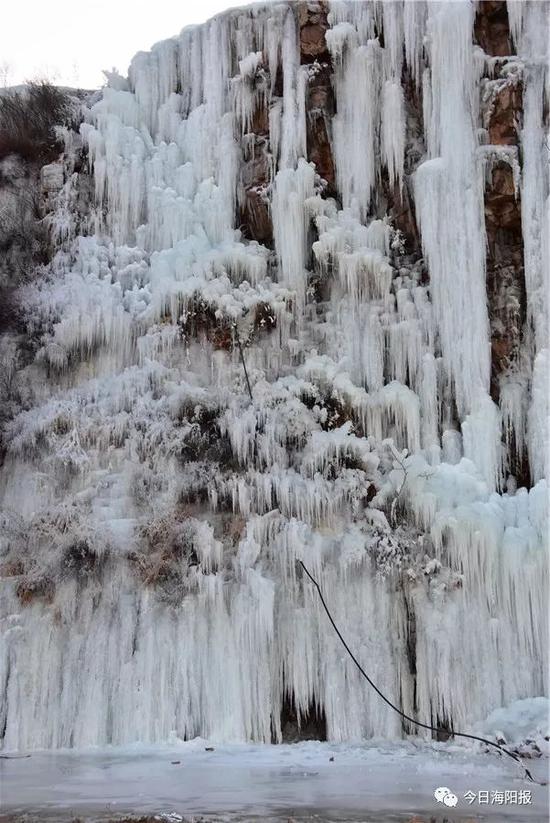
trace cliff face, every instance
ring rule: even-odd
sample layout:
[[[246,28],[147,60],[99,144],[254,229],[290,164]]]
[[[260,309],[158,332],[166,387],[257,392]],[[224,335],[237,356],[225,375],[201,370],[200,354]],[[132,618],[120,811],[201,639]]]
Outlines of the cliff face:
[[[2,334],[13,396],[5,408],[1,590],[5,642],[0,660],[1,727],[6,748],[55,747],[201,736],[230,740],[278,741],[302,736],[346,740],[407,733],[343,655],[296,560],[313,570],[351,647],[389,698],[423,722],[465,729],[514,699],[544,694],[546,673],[545,538],[548,155],[544,140],[546,3],[408,3],[300,2],[230,11],[134,57],[127,78],[112,75],[102,94],[88,100],[79,133],[67,130],[62,157],[42,170],[42,210],[55,254],[17,293],[18,325]]]

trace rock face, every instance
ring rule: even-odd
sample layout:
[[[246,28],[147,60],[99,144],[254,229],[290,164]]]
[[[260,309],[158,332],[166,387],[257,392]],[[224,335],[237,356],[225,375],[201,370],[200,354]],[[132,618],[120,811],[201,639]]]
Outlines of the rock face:
[[[519,158],[517,148],[503,153],[498,146],[517,147],[519,143],[519,131],[522,121],[522,85],[519,77],[512,75],[511,79],[487,84],[494,87],[486,98],[487,110],[485,114],[490,145],[497,147],[489,155],[489,170],[485,191],[485,219],[487,238],[488,305],[492,332],[492,366],[491,391],[493,398],[498,400],[500,378],[517,364],[521,349],[521,344],[526,318],[526,291],[523,261],[523,244],[521,210],[521,197],[518,185]]]
[[[316,63],[312,64],[308,80],[306,96],[307,155],[309,160],[315,163],[316,170],[324,182],[324,196],[333,197],[337,195],[334,161],[330,136],[331,132],[331,123],[334,112],[334,94],[332,84],[332,69],[330,63]]]
[[[328,7],[326,2],[298,2],[298,15],[300,58],[302,64],[311,64],[311,69],[308,74],[305,103],[306,107],[307,153],[308,159],[314,163],[317,172],[325,183],[325,196],[336,196],[334,163],[331,140],[331,124],[335,109],[332,73],[332,62],[326,41],[326,33],[329,28],[327,16]]]
[[[328,8],[325,2],[297,2],[298,41],[301,65],[311,65],[307,75],[305,98],[305,111],[307,143],[307,158],[315,164],[316,170],[323,182],[324,196],[336,197],[335,172],[331,141],[331,121],[334,114],[334,93],[332,83],[332,63],[325,36],[329,26],[327,18]],[[241,174],[243,192],[240,213],[240,220],[245,236],[269,246],[273,245],[273,230],[270,212],[268,189],[270,183],[273,147],[270,143],[269,122],[269,112],[263,97],[254,111],[251,122],[251,132],[254,136],[252,149],[247,138]],[[264,52],[262,56],[261,80],[272,85],[278,95],[282,95],[281,74],[270,78],[268,57]]]
[[[474,29],[476,40],[487,55],[496,56],[506,56],[512,54],[512,45],[506,0],[483,0],[478,5]]]
[[[259,132],[254,132],[253,146],[250,152],[250,159],[244,161],[241,168],[241,181],[244,191],[244,197],[241,207],[240,222],[246,237],[269,246],[273,244],[273,232],[267,190],[270,178],[268,134]],[[257,129],[261,128],[265,123],[258,123],[258,117],[255,124]]]
[[[547,690],[546,491],[547,349],[545,283],[548,176],[545,97],[546,4],[465,3],[278,2],[232,10],[135,56],[126,79],[111,73],[107,87],[83,101],[80,123],[65,127],[62,156],[14,187],[3,160],[0,205],[23,214],[25,231],[13,258],[20,266],[27,229],[47,229],[48,251],[11,290],[19,323],[0,334],[2,434],[0,564],[0,734],[7,749],[155,742],[199,736],[226,741],[349,740],[416,733],[372,691],[343,654],[302,563],[312,572],[350,646],[384,694],[407,715],[434,726],[437,740],[482,722],[496,707]],[[0,237],[14,247],[15,230]]]
[[[325,34],[329,28],[328,17],[328,3],[323,0],[309,0],[309,2],[297,2],[298,13],[299,41],[301,63],[330,63],[330,54],[327,46]]]
[[[506,82],[495,94],[491,102],[488,124],[488,133],[490,145],[518,145],[518,131],[521,127],[521,118],[523,105],[522,100],[522,86],[519,80],[513,78],[511,82]]]
[[[485,212],[487,239],[487,289],[491,337],[491,395],[495,401],[499,402],[502,380],[521,370],[520,362],[527,318],[526,288],[523,258],[524,254],[521,218],[521,203],[513,168],[508,162],[497,160],[493,165],[491,179],[485,190]],[[510,445],[510,465],[513,473],[521,483],[528,484],[530,472],[524,447],[515,442]]]

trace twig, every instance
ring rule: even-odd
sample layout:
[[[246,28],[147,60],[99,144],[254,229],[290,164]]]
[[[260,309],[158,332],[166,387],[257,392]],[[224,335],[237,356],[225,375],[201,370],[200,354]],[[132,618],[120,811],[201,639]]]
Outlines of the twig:
[[[337,626],[324,599],[320,586],[308,570],[302,560],[298,560],[305,573],[315,587],[317,591],[323,607],[338,637],[354,663],[369,684],[389,707],[399,714],[403,719],[417,726],[437,733],[441,733],[457,737],[462,737],[484,743],[495,748],[509,756],[523,768],[526,776],[530,781],[542,785],[547,785],[534,779],[519,757],[502,746],[485,738],[465,733],[453,731],[449,733],[449,730],[423,723],[407,715],[391,702],[374,683],[360,664],[348,645]]]
[[[391,505],[390,516],[393,525],[395,526],[395,511],[397,504],[398,499],[404,487],[407,480],[407,470],[396,449],[393,444],[389,444],[389,447],[394,458],[399,464],[403,472],[403,480]]]
[[[236,324],[234,324],[234,331],[235,335],[245,376],[248,391],[251,401],[253,398],[252,391],[250,383],[243,350],[237,328]]]

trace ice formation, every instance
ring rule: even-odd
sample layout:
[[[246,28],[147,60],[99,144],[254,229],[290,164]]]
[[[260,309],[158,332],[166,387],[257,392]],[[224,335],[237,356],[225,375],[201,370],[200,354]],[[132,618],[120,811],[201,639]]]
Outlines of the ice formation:
[[[381,702],[344,655],[296,561],[301,558],[316,576],[346,639],[379,687],[409,715],[454,729],[473,729],[499,707],[546,694],[547,606],[546,580],[548,413],[548,153],[544,118],[546,3],[501,3],[509,28],[509,52],[483,53],[477,34],[484,5],[465,2],[333,2],[261,4],[230,11],[134,57],[127,78],[109,73],[107,86],[84,104],[79,132],[65,132],[65,153],[42,174],[56,193],[47,217],[55,254],[18,292],[23,330],[4,332],[0,344],[10,411],[3,434],[1,568],[0,728],[5,749],[28,749],[201,737],[229,741],[281,741],[290,715],[336,742],[415,733]],[[501,357],[516,293],[488,288],[488,189],[508,174],[514,183],[506,201],[522,225],[523,258],[513,271],[521,281],[518,342]],[[497,96],[522,82],[523,113],[515,145],[492,144]],[[506,246],[506,226],[494,242]]]

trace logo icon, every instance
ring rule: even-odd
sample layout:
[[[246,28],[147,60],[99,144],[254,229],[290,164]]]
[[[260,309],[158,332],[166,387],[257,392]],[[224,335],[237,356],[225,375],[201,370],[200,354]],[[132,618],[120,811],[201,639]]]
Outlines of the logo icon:
[[[456,795],[450,791],[450,789],[446,787],[438,787],[434,792],[434,796],[437,802],[443,803],[447,806],[452,807],[456,806],[458,802],[458,799]]]

